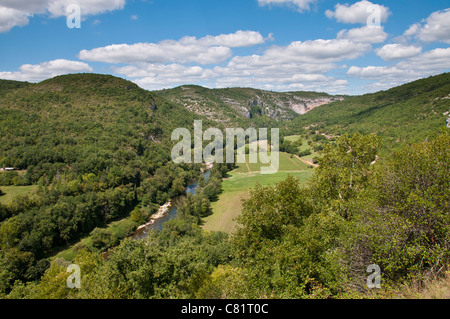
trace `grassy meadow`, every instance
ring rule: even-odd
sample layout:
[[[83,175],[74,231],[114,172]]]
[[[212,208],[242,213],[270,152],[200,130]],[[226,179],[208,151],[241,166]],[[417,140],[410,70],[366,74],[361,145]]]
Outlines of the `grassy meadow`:
[[[36,185],[32,185],[30,186],[1,186],[0,188],[4,194],[0,197],[0,204],[7,204],[11,202],[16,196],[25,195],[30,195],[34,193],[37,190],[38,186]]]
[[[313,174],[314,170],[307,167],[309,166],[295,156],[283,152],[279,152],[279,167],[277,172],[273,174],[260,174],[261,167],[269,167],[269,164],[263,163],[258,159],[258,163],[249,163],[249,154],[245,154],[246,163],[240,163],[237,168],[230,172],[228,177],[224,179],[222,185],[223,191],[220,195],[218,201],[212,203],[213,214],[205,218],[203,228],[208,231],[222,231],[228,233],[233,233],[236,229],[237,224],[236,219],[241,213],[243,200],[248,199],[250,195],[250,190],[258,184],[263,185],[272,185],[285,179],[290,175],[298,178],[301,182],[305,182]]]

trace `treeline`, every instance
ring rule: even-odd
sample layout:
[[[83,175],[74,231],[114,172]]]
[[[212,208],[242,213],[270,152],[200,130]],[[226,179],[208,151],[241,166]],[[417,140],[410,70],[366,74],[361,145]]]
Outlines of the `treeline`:
[[[336,141],[336,145],[325,144],[319,166],[309,184],[303,187],[292,176],[273,186],[257,186],[251,192],[251,197],[245,202],[238,232],[230,237],[224,234],[203,232],[198,226],[204,213],[202,190],[196,196],[187,199],[178,218],[167,223],[162,230],[141,241],[124,240],[105,260],[90,251],[80,251],[73,260],[81,269],[82,289],[67,289],[66,282],[68,275],[65,262],[53,263],[39,282],[16,281],[8,298],[271,298],[358,298],[370,296],[389,297],[401,293],[401,285],[409,282],[420,283],[431,277],[443,275],[449,264],[450,238],[449,158],[450,130],[446,129],[432,141],[415,144],[382,158],[375,157],[381,147],[380,138],[372,135],[344,135]],[[381,289],[367,289],[367,269],[373,263],[381,268]]]

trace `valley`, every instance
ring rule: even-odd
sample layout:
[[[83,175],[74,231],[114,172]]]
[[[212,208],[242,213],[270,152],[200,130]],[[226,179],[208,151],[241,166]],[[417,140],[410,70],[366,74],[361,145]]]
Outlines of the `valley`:
[[[59,76],[37,83],[0,80],[0,167],[11,167],[17,170],[0,172],[0,261],[0,296],[6,298],[112,298],[123,299],[146,298],[219,298],[224,294],[231,298],[260,298],[270,292],[272,298],[387,298],[404,294],[403,285],[424,282],[430,273],[437,276],[448,264],[449,227],[448,166],[449,132],[445,125],[449,114],[450,74],[446,73],[375,93],[358,96],[337,96],[312,92],[276,92],[245,88],[210,89],[191,85],[156,91],[145,90],[130,81],[108,75],[81,73]],[[243,147],[245,163],[214,163],[204,178],[205,163],[174,163],[170,153],[176,142],[170,136],[176,128],[185,128],[193,137],[193,122],[201,119],[204,128],[217,128],[222,132],[229,127],[280,129],[279,152],[271,151],[252,164],[249,144]],[[130,238],[139,226],[148,223],[161,206],[178,197],[175,214],[146,234],[146,241]],[[365,264],[381,264],[388,286],[385,290],[369,291],[363,282]],[[66,287],[67,267],[71,262],[83,266],[83,290],[71,290]],[[263,160],[276,155],[280,160],[275,174],[261,174],[261,168],[271,166]],[[203,139],[204,148],[210,141]]]

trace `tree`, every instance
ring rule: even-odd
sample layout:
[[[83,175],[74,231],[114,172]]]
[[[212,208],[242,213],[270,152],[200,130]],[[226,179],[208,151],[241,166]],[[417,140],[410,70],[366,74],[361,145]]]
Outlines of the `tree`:
[[[92,231],[91,236],[92,244],[95,248],[103,250],[104,248],[108,248],[117,244],[117,240],[110,230],[100,228],[96,228]]]
[[[378,150],[381,144],[380,138],[374,135],[369,135],[365,136],[357,133],[351,136],[344,135],[338,139],[335,146],[328,144],[324,146],[323,155],[319,160],[319,165],[312,179],[313,190],[316,198],[331,204],[335,201],[347,201],[359,191],[363,189],[367,186],[371,170],[371,164],[375,159]]]
[[[238,221],[242,226],[238,229],[234,238],[234,245],[237,256],[244,258],[249,259],[261,249],[270,241],[279,240],[283,235],[287,225],[300,226],[303,222],[314,210],[306,195],[306,190],[300,187],[298,180],[290,176],[287,179],[273,186],[261,186],[258,184],[250,193],[250,198],[243,203],[243,210],[241,215],[239,216]]]
[[[412,145],[396,152],[379,167],[373,177],[374,195],[376,201],[370,217],[370,226],[374,234],[373,242],[374,258],[377,263],[385,269],[386,275],[393,279],[397,279],[406,276],[421,276],[425,271],[429,274],[436,274],[450,261],[450,199],[448,189],[450,182],[449,168],[450,156],[448,151],[450,147],[450,135],[448,130],[432,141]]]

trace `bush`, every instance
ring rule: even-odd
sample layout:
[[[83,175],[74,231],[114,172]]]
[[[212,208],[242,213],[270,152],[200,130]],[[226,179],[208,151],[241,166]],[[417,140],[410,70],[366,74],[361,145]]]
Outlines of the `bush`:
[[[300,151],[298,155],[300,157],[308,156],[308,155],[312,154],[310,149],[309,148],[303,151]]]
[[[109,230],[100,228],[95,228],[91,233],[92,246],[96,248],[101,250],[106,249],[113,246],[117,244],[117,240],[113,234]]]

